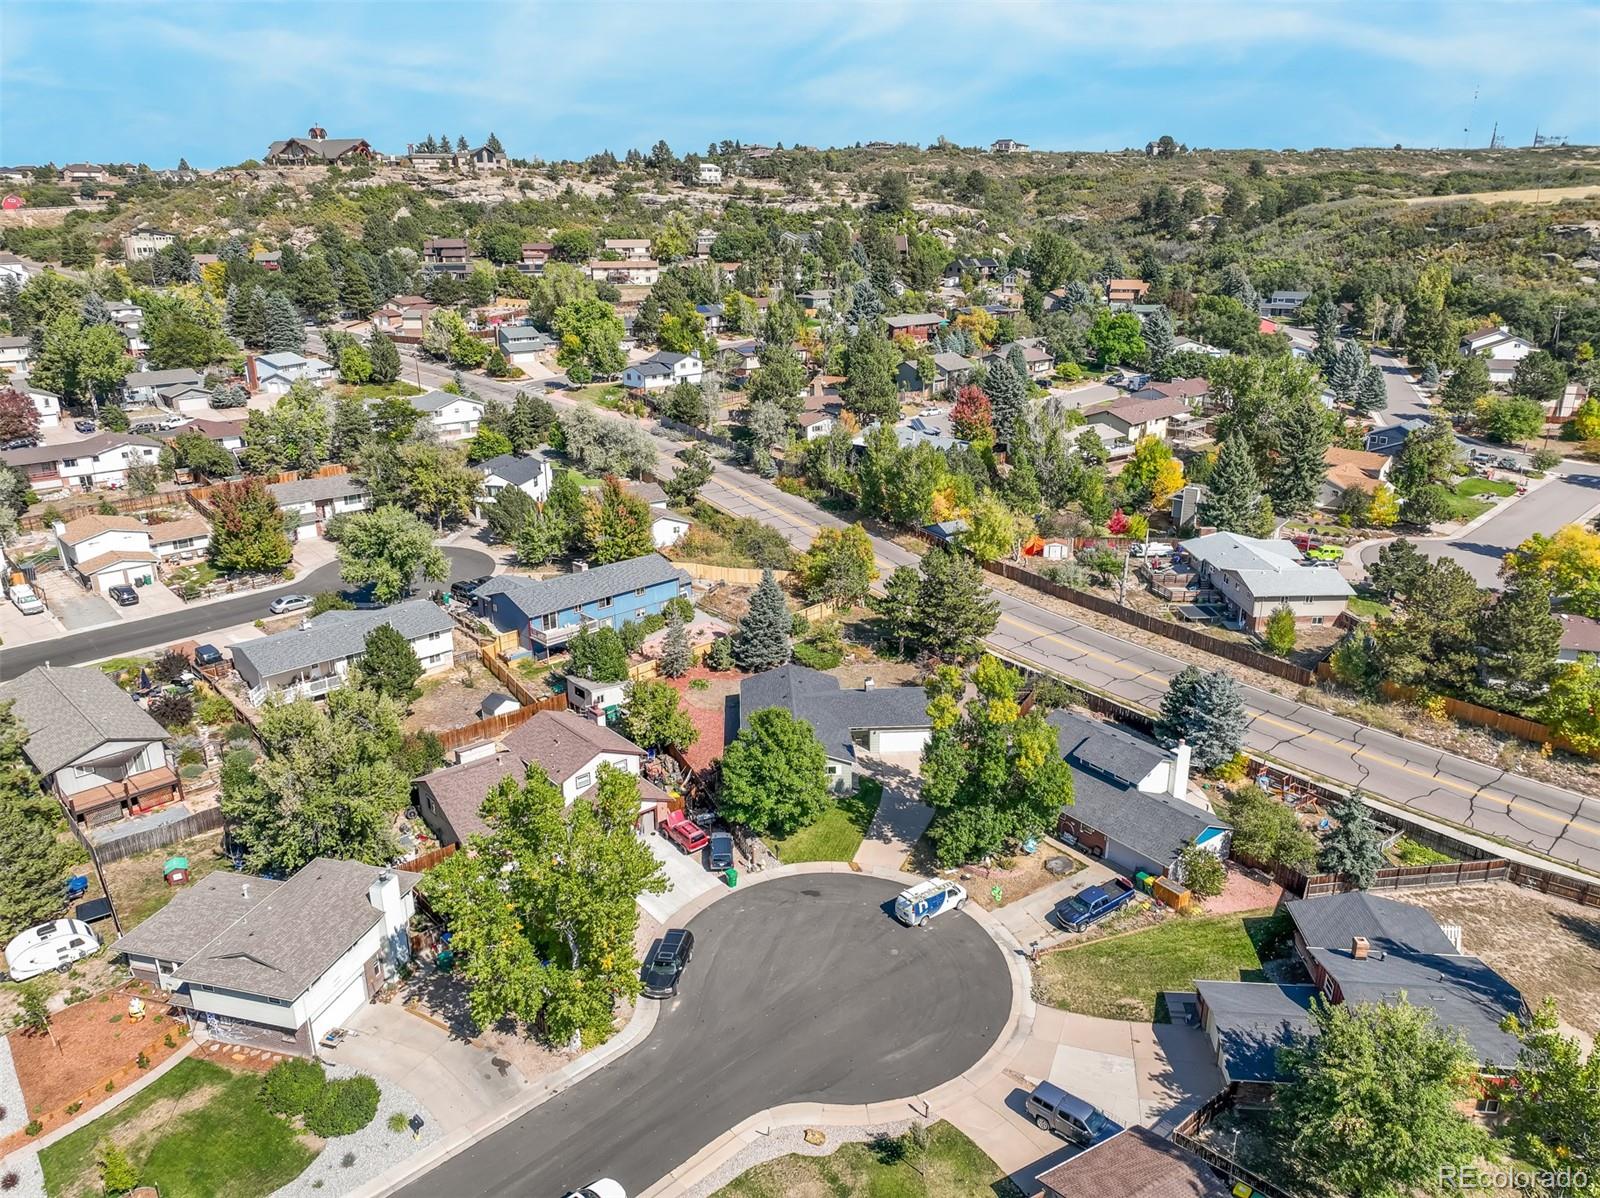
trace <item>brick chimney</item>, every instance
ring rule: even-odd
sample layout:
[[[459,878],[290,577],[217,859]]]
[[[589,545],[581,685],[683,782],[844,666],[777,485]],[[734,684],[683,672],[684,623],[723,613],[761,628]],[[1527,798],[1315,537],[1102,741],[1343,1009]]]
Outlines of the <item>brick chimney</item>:
[[[254,392],[258,389],[258,379],[255,354],[251,353],[246,353],[245,361],[246,386],[249,391]]]
[[[1352,940],[1351,955],[1354,960],[1367,960],[1370,953],[1370,941],[1364,936],[1354,936]]]

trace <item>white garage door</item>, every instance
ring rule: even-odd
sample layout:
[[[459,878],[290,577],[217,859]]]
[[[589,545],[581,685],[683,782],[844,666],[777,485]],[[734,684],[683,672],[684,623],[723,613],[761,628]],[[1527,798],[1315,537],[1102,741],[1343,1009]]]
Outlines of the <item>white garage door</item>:
[[[875,730],[869,734],[869,747],[872,752],[884,754],[920,752],[929,739],[929,729],[891,729],[889,730]]]

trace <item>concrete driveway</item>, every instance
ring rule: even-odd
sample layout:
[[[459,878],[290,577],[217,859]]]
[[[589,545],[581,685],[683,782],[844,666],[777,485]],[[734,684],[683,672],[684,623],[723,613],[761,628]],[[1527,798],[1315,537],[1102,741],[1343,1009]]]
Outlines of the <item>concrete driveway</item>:
[[[926,830],[933,816],[932,808],[920,801],[919,756],[915,754],[894,754],[874,755],[862,753],[859,758],[868,774],[883,786],[879,807],[854,858],[855,863],[868,870],[899,871],[902,867],[908,854]]]
[[[643,838],[661,865],[669,883],[669,889],[661,894],[643,894],[638,899],[638,906],[661,925],[669,925],[676,913],[702,894],[724,885],[720,874],[709,873],[704,864],[704,853],[685,854],[663,836],[652,832],[643,834]]]
[[[351,1033],[338,1047],[325,1051],[326,1058],[395,1083],[427,1104],[436,1126],[447,1132],[492,1114],[521,1099],[531,1085],[514,1066],[396,1003],[377,1003],[364,1006],[345,1024]]]
[[[1116,871],[1107,866],[1103,862],[1052,844],[1039,849],[1051,856],[1062,855],[1069,856],[1080,863],[1079,870],[1066,878],[994,911],[993,916],[1025,947],[1037,943],[1042,949],[1071,937],[1048,918],[1057,903],[1087,887],[1101,883],[1116,875]]]
[[[47,605],[68,632],[104,624],[122,618],[120,610],[101,594],[85,589],[64,574],[49,576],[45,594]]]

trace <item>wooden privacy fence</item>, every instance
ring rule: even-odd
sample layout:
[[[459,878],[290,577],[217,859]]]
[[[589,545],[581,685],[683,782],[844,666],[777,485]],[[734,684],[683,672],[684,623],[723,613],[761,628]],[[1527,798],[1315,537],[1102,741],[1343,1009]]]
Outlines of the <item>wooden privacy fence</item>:
[[[456,844],[448,844],[395,864],[394,868],[403,871],[421,873],[439,864],[454,854],[457,848]]]
[[[568,701],[565,695],[550,695],[527,702],[516,710],[485,718],[466,725],[446,730],[438,734],[439,742],[446,752],[469,745],[492,740],[525,723],[540,711],[558,711],[567,709]]]
[[[763,571],[759,569],[720,566],[702,563],[675,560],[672,564],[694,578],[738,585],[756,586],[762,581]],[[790,570],[773,570],[774,577],[781,583],[789,578]]]
[[[54,506],[63,522],[70,522],[79,517],[95,513],[102,503],[107,503],[121,515],[134,515],[183,506],[187,498],[187,492],[172,491],[146,496],[137,496],[129,494],[105,496],[83,494],[80,502],[61,501],[43,506]],[[17,529],[23,532],[48,531],[52,525],[40,514],[22,515],[17,522]]]
[[[120,860],[224,827],[224,820],[220,807],[212,806],[191,813],[182,819],[165,823],[105,842],[96,842],[94,846],[95,853],[102,864]]]
[[[525,706],[531,706],[539,700],[514,673],[503,658],[493,649],[492,645],[487,644],[479,647],[479,656],[481,661],[490,672],[505,686],[512,697]]]

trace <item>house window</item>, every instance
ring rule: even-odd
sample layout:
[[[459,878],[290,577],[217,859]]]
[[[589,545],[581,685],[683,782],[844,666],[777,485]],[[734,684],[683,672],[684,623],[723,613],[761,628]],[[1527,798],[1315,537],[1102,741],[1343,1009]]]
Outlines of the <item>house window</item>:
[[[1324,622],[1324,616],[1314,616],[1310,622],[1314,625],[1322,625]]]
[[[592,776],[588,771],[580,774],[576,775],[574,781],[577,788],[580,792],[588,789],[592,784]]]
[[[1498,1097],[1484,1096],[1477,1099],[1475,1106],[1475,1111],[1480,1114],[1495,1114],[1499,1112],[1500,1106],[1500,1101]]]
[[[554,629],[557,625],[559,617],[559,613],[549,613],[542,616],[539,623],[541,630],[548,631]]]
[[[643,598],[646,590],[643,586],[634,590],[635,597]]]
[[[605,610],[611,608],[613,602],[612,598],[608,596],[599,600],[596,605],[601,610]]]

